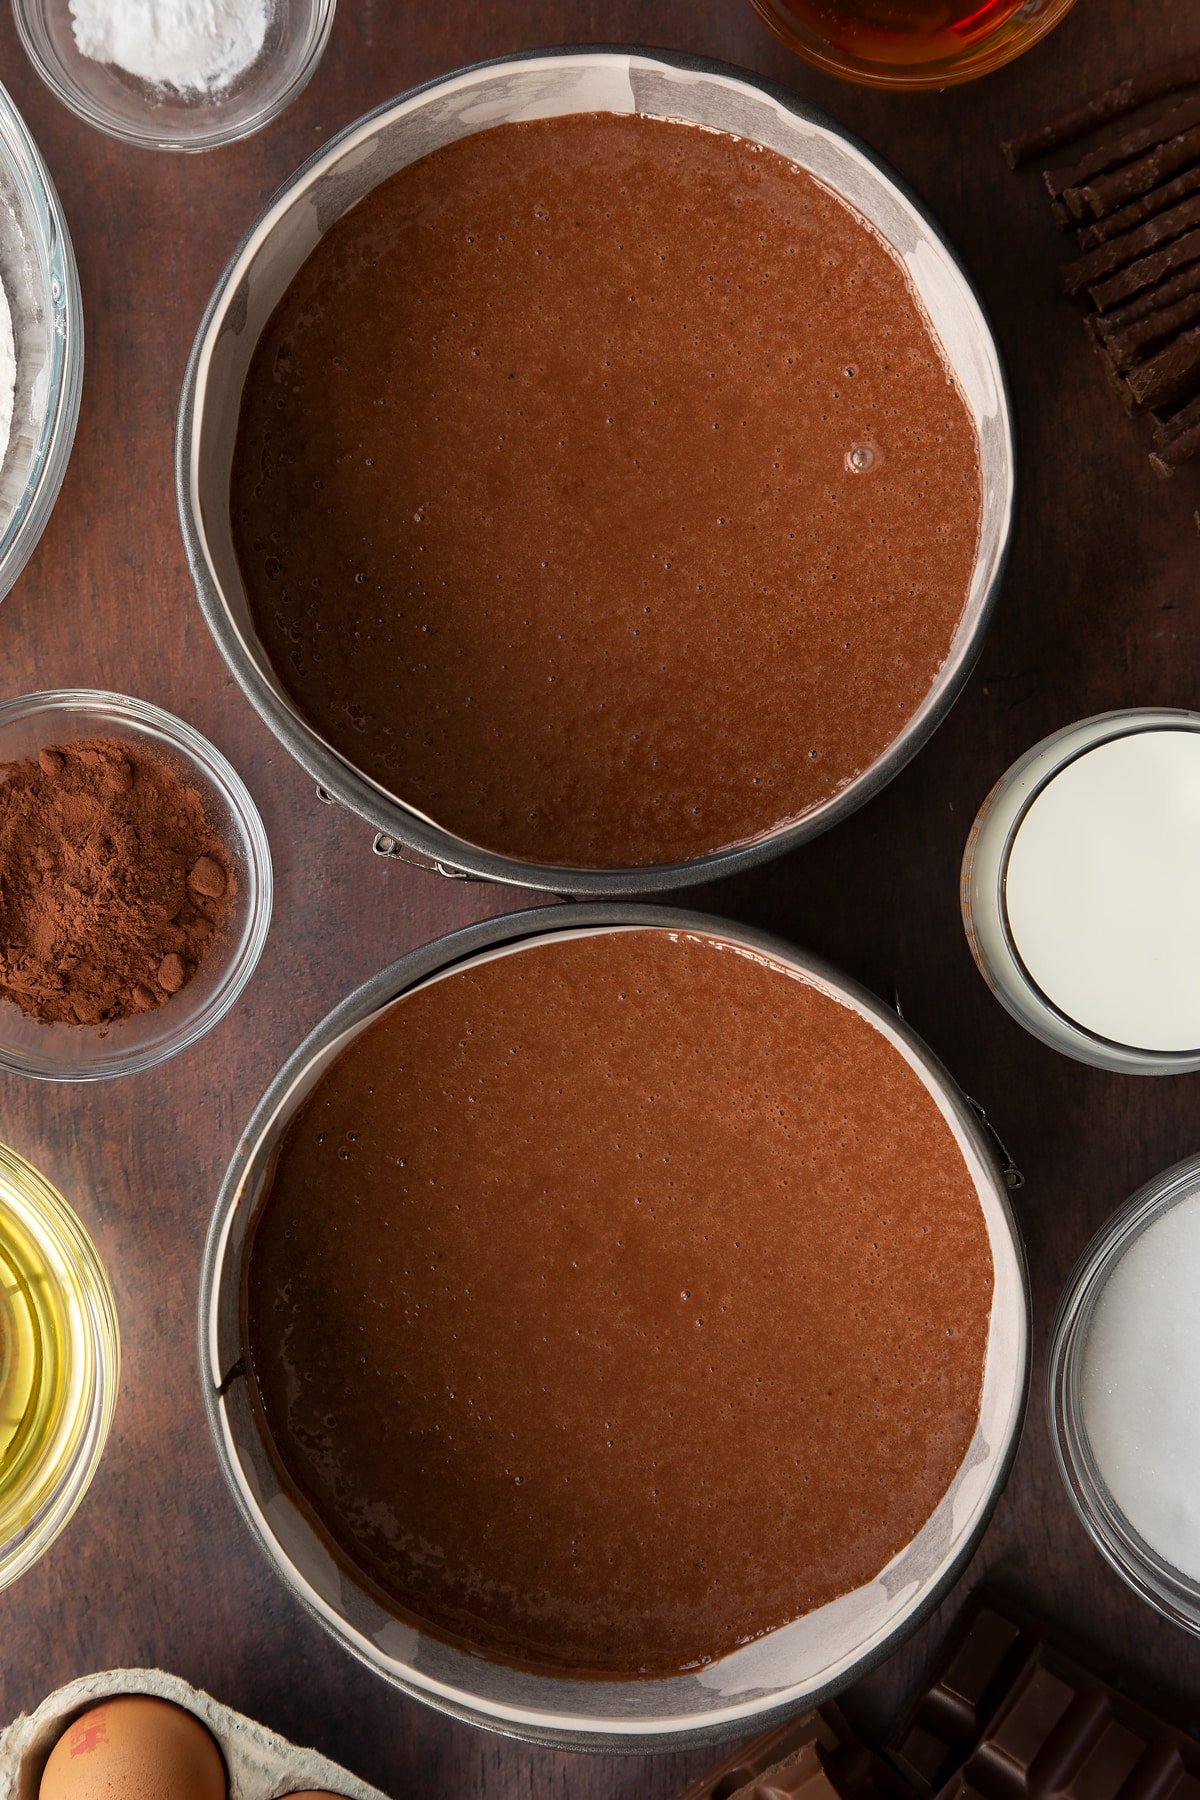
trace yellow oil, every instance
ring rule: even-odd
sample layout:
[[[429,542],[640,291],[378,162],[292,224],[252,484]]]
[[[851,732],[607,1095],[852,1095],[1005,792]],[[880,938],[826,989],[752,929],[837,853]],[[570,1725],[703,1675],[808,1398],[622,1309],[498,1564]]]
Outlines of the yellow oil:
[[[119,1349],[111,1292],[88,1236],[57,1191],[20,1158],[0,1144],[0,1587],[29,1565],[63,1526],[90,1480],[111,1419],[119,1365]]]
[[[59,1278],[31,1233],[0,1203],[0,1515],[4,1510],[6,1494],[13,1496],[45,1452],[61,1408],[64,1366],[69,1351],[70,1323]]]

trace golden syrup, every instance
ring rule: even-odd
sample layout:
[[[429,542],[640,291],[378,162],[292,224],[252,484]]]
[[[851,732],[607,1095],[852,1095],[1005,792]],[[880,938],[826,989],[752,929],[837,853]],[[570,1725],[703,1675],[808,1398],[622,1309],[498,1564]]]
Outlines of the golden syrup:
[[[752,0],[752,4],[787,43],[840,73],[887,84],[889,75],[902,83],[906,76],[937,73],[940,81],[955,81],[988,72],[1037,42],[1070,7],[1072,0]]]
[[[905,64],[969,57],[978,46],[1028,8],[1021,0],[941,0],[810,0],[785,0],[778,10],[785,19],[789,14],[801,25],[824,36],[834,49],[873,61]]]
[[[50,1543],[80,1499],[97,1462],[113,1411],[119,1366],[117,1330],[111,1292],[90,1240],[62,1197],[22,1159],[0,1145],[0,1587],[24,1569]]]

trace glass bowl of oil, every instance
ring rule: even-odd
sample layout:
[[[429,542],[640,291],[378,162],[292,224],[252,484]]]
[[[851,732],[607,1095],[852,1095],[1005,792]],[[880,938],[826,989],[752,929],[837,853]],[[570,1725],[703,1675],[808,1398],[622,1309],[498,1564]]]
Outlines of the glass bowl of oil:
[[[119,1381],[119,1338],[115,1306],[109,1282],[88,1234],[59,1192],[20,1157],[0,1143],[0,1589],[12,1582],[46,1551],[76,1510],[95,1472],[111,1425]]]

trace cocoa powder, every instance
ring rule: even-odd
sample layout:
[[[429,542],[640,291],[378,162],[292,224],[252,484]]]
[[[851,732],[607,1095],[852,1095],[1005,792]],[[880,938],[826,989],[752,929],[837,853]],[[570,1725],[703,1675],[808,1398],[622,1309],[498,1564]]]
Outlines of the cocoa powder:
[[[95,738],[48,746],[35,759],[0,765],[0,994],[42,1022],[99,1026],[162,1006],[184,987],[223,930],[235,888],[229,851],[211,825],[202,796],[169,760],[131,742]]]

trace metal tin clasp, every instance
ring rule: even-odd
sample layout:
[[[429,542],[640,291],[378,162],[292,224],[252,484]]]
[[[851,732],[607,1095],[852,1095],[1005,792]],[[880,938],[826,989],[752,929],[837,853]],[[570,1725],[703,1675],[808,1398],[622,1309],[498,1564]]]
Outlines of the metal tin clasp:
[[[408,851],[390,834],[378,831],[373,842],[373,854],[389,860],[394,860],[438,875],[447,880],[463,882],[473,881],[477,879],[460,870],[450,867],[439,861],[422,857],[418,852]]]

